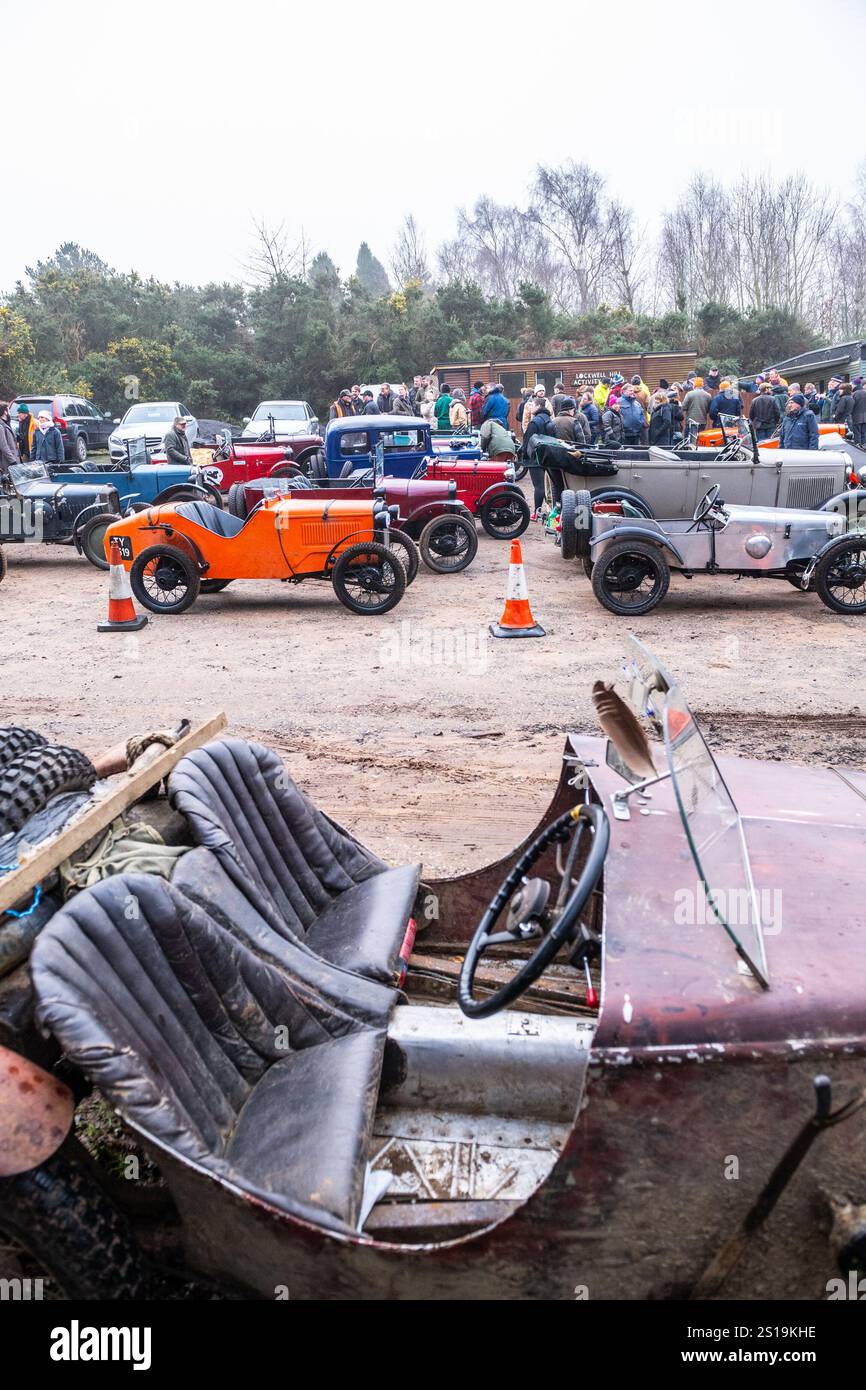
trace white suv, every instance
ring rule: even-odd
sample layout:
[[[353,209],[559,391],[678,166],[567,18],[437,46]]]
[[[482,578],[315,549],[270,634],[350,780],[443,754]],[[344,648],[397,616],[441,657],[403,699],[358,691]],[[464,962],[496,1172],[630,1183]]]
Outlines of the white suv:
[[[126,440],[144,437],[149,451],[156,452],[162,449],[164,439],[177,417],[184,417],[187,421],[187,437],[191,447],[197,438],[198,422],[181,402],[175,401],[164,402],[138,402],[130,407],[122,419],[115,419],[115,428],[108,441],[109,452],[113,460],[120,460],[126,456]]]

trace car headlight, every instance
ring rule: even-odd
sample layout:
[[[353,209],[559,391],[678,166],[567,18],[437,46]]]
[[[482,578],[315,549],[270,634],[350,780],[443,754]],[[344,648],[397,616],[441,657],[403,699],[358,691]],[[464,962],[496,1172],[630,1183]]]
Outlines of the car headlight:
[[[108,440],[109,446],[119,447],[121,443],[120,438],[115,434],[110,435]]]
[[[514,481],[516,476],[514,466],[509,465],[505,467],[504,475],[504,479],[508,481]]]

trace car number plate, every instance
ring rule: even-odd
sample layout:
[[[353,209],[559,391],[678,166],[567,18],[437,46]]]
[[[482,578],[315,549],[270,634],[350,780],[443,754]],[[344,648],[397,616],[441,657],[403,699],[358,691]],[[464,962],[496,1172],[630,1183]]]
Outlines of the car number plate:
[[[119,548],[122,561],[133,561],[133,550],[131,537],[125,535],[116,538]]]

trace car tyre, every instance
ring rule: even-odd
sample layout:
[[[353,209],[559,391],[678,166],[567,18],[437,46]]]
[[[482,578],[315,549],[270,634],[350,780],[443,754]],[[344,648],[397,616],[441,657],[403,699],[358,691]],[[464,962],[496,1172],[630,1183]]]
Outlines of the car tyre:
[[[200,593],[203,595],[212,594],[220,592],[230,585],[233,581],[230,579],[200,579]]]
[[[668,590],[670,579],[669,565],[661,548],[651,543],[624,540],[611,546],[594,562],[592,577],[593,590],[599,602],[609,611],[619,616],[637,616],[651,611],[662,601]],[[630,601],[619,596],[630,592],[636,595],[635,601]],[[647,592],[639,588],[648,579],[652,584]]]
[[[0,583],[6,578],[8,568],[8,564],[5,552],[0,545]]]
[[[522,494],[511,493],[492,496],[479,507],[479,516],[484,529],[493,539],[512,540],[517,538],[525,532],[529,524],[531,515],[529,505]],[[504,521],[505,514],[513,518],[508,522]]]
[[[245,488],[245,484],[241,483],[234,483],[229,487],[227,502],[227,508],[230,514],[241,519],[245,519],[246,515]]]
[[[366,616],[385,613],[397,605],[404,595],[407,583],[406,574],[401,561],[390,549],[376,542],[362,542],[350,546],[339,554],[332,570],[332,583],[338,598],[352,612]],[[369,595],[371,601],[361,595]]]
[[[576,495],[573,490],[567,489],[562,492],[560,518],[560,549],[561,557],[568,562],[577,558],[578,550],[578,539],[576,526],[577,518],[577,506]]]
[[[87,521],[82,529],[79,537],[82,553],[89,562],[97,568],[103,570],[109,570],[109,562],[105,559],[104,545],[105,535],[109,527],[118,522],[120,518],[115,513],[101,513],[91,518]]]
[[[412,537],[400,529],[396,528],[388,528],[388,545],[397,547],[397,554],[405,570],[407,587],[412,584],[417,576],[420,566],[420,557],[419,550]]]
[[[316,479],[324,479],[328,477],[328,473],[325,452],[321,449],[319,449],[302,461],[300,465],[303,471],[310,477]]]
[[[477,554],[478,538],[473,519],[459,514],[436,517],[425,525],[420,538],[420,553],[426,565],[437,573],[457,573],[467,568]]]
[[[42,747],[46,745],[47,741],[44,736],[33,730],[16,726],[8,726],[0,728],[0,768],[4,767],[24,753],[28,752],[37,747]]]
[[[159,614],[178,614],[187,610],[194,602],[200,592],[200,577],[196,563],[186,552],[174,546],[156,545],[147,548],[136,557],[131,568],[130,579],[133,596],[151,612]]]
[[[866,613],[866,536],[849,536],[842,539],[818,561],[814,575],[814,588],[825,605],[836,613],[852,616]],[[843,594],[853,595],[851,600],[844,600]]]
[[[84,435],[78,434],[75,441],[74,455],[77,459],[79,463],[84,463],[88,455],[87,439]]]

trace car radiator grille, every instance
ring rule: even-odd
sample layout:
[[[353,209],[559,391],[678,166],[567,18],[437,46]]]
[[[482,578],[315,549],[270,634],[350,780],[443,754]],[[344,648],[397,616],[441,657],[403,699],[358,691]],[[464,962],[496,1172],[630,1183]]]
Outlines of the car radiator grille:
[[[812,509],[818,508],[833,495],[836,489],[833,474],[799,476],[790,480],[785,506]]]
[[[341,533],[345,530],[345,523],[336,521],[310,522],[302,524],[302,542],[306,545],[325,545],[329,547],[336,543],[341,537]]]

